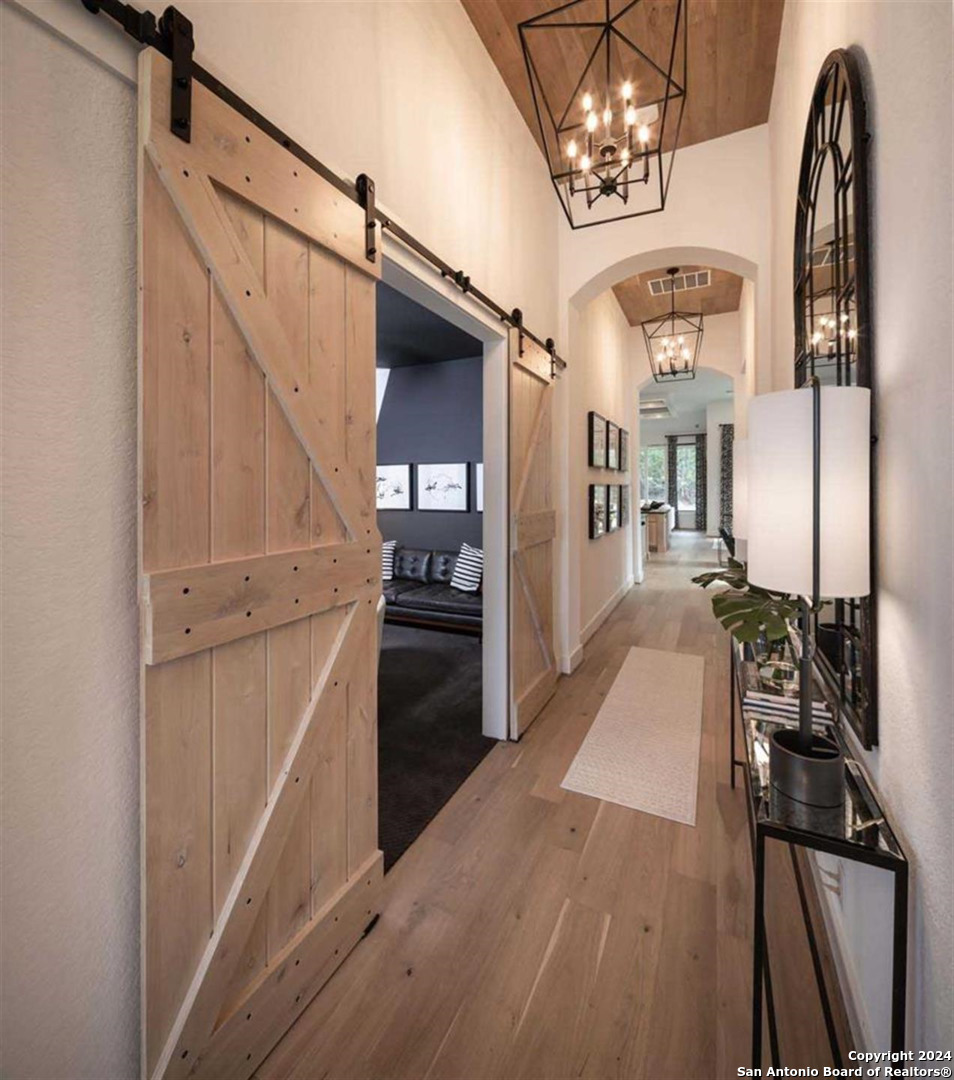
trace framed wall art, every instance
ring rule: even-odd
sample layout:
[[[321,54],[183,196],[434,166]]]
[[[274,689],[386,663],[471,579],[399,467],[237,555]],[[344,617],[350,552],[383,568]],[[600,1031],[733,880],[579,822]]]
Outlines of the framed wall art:
[[[595,411],[590,411],[588,415],[589,433],[588,441],[589,447],[589,466],[595,468],[605,468],[607,464],[607,420]]]
[[[631,489],[629,484],[619,485],[620,523],[621,527],[630,524],[631,512]]]
[[[476,463],[475,468],[475,488],[476,512],[483,512],[484,508],[484,487],[484,468],[483,463]]]
[[[602,484],[589,486],[589,533],[590,539],[597,539],[605,534],[607,522],[607,486]]]
[[[410,510],[412,506],[411,497],[411,464],[385,465],[378,464],[376,468],[376,510]]]
[[[608,486],[608,501],[607,524],[607,532],[613,532],[619,528],[620,522],[620,485],[613,484]]]
[[[467,512],[469,508],[468,465],[465,463],[417,464],[417,510],[422,511],[440,511]]]
[[[611,421],[607,421],[606,429],[607,427],[606,443],[607,447],[606,464],[609,469],[616,470],[619,468],[619,440],[620,430],[618,426]]]
[[[620,429],[619,434],[619,463],[618,467],[620,471],[628,471],[629,467],[629,435],[628,431],[624,429]]]

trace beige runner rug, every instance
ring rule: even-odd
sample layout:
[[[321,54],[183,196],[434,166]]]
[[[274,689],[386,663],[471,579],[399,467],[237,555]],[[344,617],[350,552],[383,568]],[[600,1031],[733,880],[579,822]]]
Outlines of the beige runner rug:
[[[632,647],[562,783],[561,787],[686,824],[695,826],[702,720],[704,657]]]

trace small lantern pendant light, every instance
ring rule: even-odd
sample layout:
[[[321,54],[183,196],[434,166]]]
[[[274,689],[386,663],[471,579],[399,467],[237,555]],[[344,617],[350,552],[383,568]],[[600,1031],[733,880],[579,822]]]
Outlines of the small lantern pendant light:
[[[677,311],[675,305],[676,277],[679,273],[679,267],[672,267],[667,270],[670,278],[671,311],[666,315],[644,321],[642,327],[653,378],[657,382],[687,381],[695,378],[697,363],[703,335],[703,314]]]

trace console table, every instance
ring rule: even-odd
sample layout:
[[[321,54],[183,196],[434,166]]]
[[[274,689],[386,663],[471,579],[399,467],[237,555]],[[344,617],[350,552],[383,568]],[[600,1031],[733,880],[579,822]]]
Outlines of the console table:
[[[845,805],[833,810],[814,808],[790,799],[772,787],[769,772],[769,739],[782,724],[758,715],[743,706],[742,660],[752,659],[751,649],[730,638],[730,721],[731,787],[735,787],[736,769],[742,769],[754,862],[754,919],[752,1033],[752,1068],[761,1068],[763,988],[765,993],[773,1066],[780,1066],[764,913],[765,897],[765,844],[770,838],[790,845],[817,984],[836,1065],[841,1065],[817,948],[794,855],[796,846],[875,866],[894,874],[892,973],[891,1047],[894,1052],[905,1048],[906,978],[908,925],[908,862],[874,791],[837,725],[818,729],[836,740],[845,754]],[[741,758],[736,755],[736,722],[738,718],[743,736]]]

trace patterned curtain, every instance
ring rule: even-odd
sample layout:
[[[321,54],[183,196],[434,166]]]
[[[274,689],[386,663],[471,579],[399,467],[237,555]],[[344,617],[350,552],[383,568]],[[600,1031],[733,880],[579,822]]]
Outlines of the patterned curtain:
[[[696,495],[695,526],[696,530],[705,531],[707,527],[707,513],[706,509],[707,499],[707,438],[706,434],[699,434],[695,436],[696,452]]]
[[[720,449],[721,453],[720,476],[720,525],[729,535],[733,535],[733,462],[734,424],[722,424],[720,428]]]
[[[668,504],[676,509],[678,504],[677,491],[677,435],[667,435],[667,470],[668,492]],[[675,527],[678,528],[678,511],[675,516]]]

